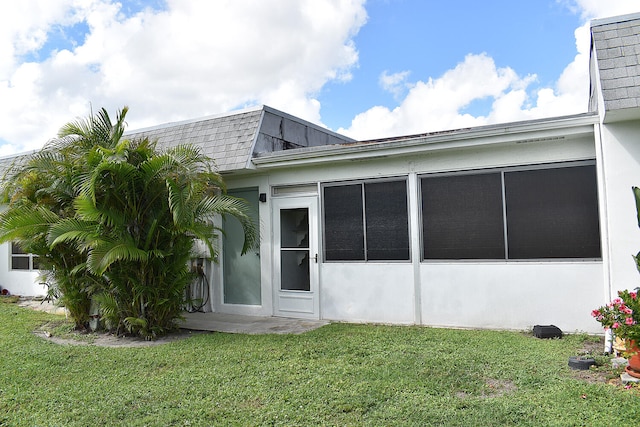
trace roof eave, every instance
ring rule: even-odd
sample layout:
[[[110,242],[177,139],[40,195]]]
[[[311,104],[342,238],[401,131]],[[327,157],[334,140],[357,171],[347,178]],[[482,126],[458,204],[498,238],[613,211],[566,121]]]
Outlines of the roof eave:
[[[367,141],[345,144],[297,149],[265,154],[252,158],[252,163],[259,169],[318,164],[339,161],[360,160],[397,155],[410,155],[418,153],[498,144],[534,142],[565,139],[570,136],[574,137],[594,133],[594,125],[598,123],[598,113],[585,113],[577,115],[554,118],[487,126],[443,132],[385,140]]]

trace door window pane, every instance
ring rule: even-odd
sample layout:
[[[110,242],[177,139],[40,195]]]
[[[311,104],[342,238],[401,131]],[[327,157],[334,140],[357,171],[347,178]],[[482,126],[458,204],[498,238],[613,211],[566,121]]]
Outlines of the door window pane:
[[[309,225],[308,210],[305,208],[300,208],[298,209],[283,209],[280,211],[281,225],[280,231],[281,237],[281,248],[309,248]]]
[[[309,253],[309,250],[281,250],[281,290],[289,290],[310,291]]]
[[[309,216],[307,208],[297,208],[293,209],[280,209],[280,232],[281,240],[280,244],[281,278],[281,290],[291,290],[310,291],[309,250]]]

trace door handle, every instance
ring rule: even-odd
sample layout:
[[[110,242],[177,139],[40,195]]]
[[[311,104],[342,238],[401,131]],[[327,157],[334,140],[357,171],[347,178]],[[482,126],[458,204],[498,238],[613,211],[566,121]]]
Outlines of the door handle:
[[[314,259],[316,264],[317,262],[318,264],[318,254],[315,254]]]

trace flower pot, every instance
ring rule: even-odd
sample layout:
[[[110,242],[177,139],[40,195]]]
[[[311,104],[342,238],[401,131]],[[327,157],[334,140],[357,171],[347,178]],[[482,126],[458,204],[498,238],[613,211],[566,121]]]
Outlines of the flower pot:
[[[628,358],[629,368],[634,371],[640,374],[640,349],[635,341],[631,341],[627,348],[627,352],[636,352],[632,356]]]
[[[632,377],[640,379],[640,372],[637,372],[633,370],[630,366],[627,366],[625,369],[626,373]]]

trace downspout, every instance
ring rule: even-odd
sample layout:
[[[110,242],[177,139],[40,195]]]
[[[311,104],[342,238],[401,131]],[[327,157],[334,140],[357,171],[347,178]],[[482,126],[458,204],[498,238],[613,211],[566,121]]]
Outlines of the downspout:
[[[605,301],[611,301],[613,295],[611,280],[611,248],[609,234],[609,227],[607,191],[606,188],[604,152],[602,132],[602,120],[596,125],[596,132],[594,132],[597,147],[596,151],[597,157],[596,161],[598,178],[598,186],[600,203],[600,222],[603,253],[603,264],[604,294]],[[613,332],[609,329],[605,331],[605,340],[604,349],[605,353],[611,353],[612,349],[613,337]]]
[[[589,109],[594,108],[598,113],[598,124],[594,125],[594,137],[596,145],[596,162],[598,181],[601,236],[601,244],[603,251],[603,267],[604,293],[605,301],[611,301],[612,297],[611,270],[611,247],[610,243],[607,189],[606,191],[604,148],[602,131],[606,109],[603,94],[601,88],[600,72],[597,54],[592,26],[590,29],[590,104]],[[605,331],[604,353],[611,353],[613,341],[613,332],[609,329]],[[596,102],[594,106],[591,105],[594,95]]]
[[[410,233],[411,239],[411,255],[413,271],[414,290],[413,294],[414,300],[414,323],[417,325],[422,325],[422,286],[420,270],[421,251],[420,248],[420,210],[418,204],[420,199],[419,194],[419,188],[417,175],[413,170],[413,162],[410,162],[410,170],[408,182],[409,190]]]

